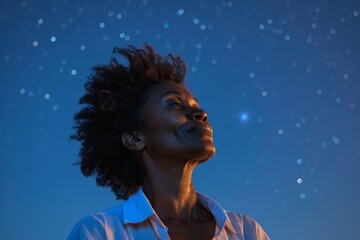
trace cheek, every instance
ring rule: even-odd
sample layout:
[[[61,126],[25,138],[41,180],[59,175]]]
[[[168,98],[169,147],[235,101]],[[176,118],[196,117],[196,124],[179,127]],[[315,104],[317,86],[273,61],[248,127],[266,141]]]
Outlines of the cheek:
[[[186,121],[186,118],[180,115],[172,114],[164,114],[161,116],[155,117],[150,120],[152,121],[145,122],[145,131],[144,131],[148,144],[155,145],[159,147],[163,146],[164,148],[173,146],[178,145],[184,140],[183,126]]]
[[[176,130],[181,128],[186,121],[185,117],[179,114],[165,113],[166,114],[159,115],[155,117],[150,118],[147,122],[145,120],[145,126],[147,130],[156,133],[156,131],[163,131]]]
[[[186,121],[186,117],[180,114],[169,114],[171,113],[167,114],[163,117],[163,121],[164,125],[168,125],[173,127],[178,128],[182,127],[183,125]]]

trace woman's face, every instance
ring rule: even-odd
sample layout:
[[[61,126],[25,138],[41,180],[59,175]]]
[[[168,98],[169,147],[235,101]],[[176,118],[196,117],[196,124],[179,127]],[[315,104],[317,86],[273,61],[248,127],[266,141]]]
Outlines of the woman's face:
[[[207,113],[200,109],[197,101],[183,85],[169,82],[161,82],[151,87],[148,91],[148,99],[143,108],[143,128],[141,132],[144,138],[146,150],[152,159],[165,161],[170,164],[177,160],[204,162],[216,153],[213,143],[212,129],[208,121]]]

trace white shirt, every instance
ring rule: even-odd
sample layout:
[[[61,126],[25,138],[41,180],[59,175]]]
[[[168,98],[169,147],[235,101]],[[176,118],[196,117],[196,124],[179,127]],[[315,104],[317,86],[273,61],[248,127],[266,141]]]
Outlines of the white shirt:
[[[137,193],[133,195],[126,201],[122,205],[114,207],[102,212],[88,216],[80,220],[75,226],[69,235],[68,240],[136,240],[142,239],[151,240],[169,240],[170,238],[167,232],[167,228],[162,222],[155,212],[141,188]],[[216,201],[198,192],[197,197],[199,202],[212,213],[216,222],[216,230],[213,239],[216,240],[270,240],[270,239],[259,224],[253,219],[242,214],[237,214],[225,211]]]

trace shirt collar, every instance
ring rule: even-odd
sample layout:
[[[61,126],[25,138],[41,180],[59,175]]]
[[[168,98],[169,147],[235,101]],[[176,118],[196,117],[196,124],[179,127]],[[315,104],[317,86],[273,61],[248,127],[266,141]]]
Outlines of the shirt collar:
[[[218,230],[215,235],[218,236],[225,227],[229,229],[232,233],[236,234],[236,232],[232,225],[230,220],[226,212],[219,203],[214,200],[211,198],[203,194],[197,192],[198,201],[212,213],[215,219]]]
[[[152,215],[155,214],[156,216],[155,212],[150,203],[143,192],[142,188],[141,188],[133,195],[126,201],[123,204],[123,220],[125,224],[128,223],[139,223],[144,221]]]
[[[153,215],[158,218],[155,212],[143,191],[141,187],[136,194],[131,196],[128,200],[123,203],[123,220],[124,224],[131,223],[140,223],[144,221],[148,218]],[[216,222],[218,229],[216,236],[220,235],[221,232],[226,226],[231,232],[236,233],[225,210],[221,206],[218,202],[203,194],[197,192],[198,201],[212,213]]]

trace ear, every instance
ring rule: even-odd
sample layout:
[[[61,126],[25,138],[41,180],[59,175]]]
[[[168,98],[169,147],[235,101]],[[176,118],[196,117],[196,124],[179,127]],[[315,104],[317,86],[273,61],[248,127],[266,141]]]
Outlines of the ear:
[[[133,151],[140,151],[144,149],[145,145],[143,138],[138,132],[132,132],[128,131],[130,132],[125,132],[122,136],[122,144],[127,148]]]

